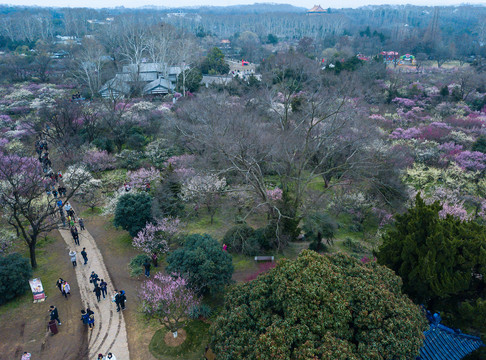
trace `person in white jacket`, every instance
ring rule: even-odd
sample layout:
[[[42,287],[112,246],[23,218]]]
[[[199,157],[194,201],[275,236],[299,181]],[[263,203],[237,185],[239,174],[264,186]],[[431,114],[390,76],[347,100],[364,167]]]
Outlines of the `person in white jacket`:
[[[77,266],[76,254],[76,251],[72,250],[69,253],[70,258],[74,268],[75,267]]]
[[[64,281],[63,285],[62,286],[62,293],[65,297],[67,300],[68,296],[66,295],[70,294],[70,285],[66,282],[68,281]]]
[[[106,357],[106,360],[116,360],[116,358],[110,351]]]

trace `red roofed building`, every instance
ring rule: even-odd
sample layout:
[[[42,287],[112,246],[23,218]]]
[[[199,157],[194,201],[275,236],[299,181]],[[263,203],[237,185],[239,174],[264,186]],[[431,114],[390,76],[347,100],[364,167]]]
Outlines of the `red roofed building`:
[[[314,7],[306,12],[308,13],[306,14],[310,15],[319,14],[323,14],[327,12],[327,11],[323,9],[320,5],[314,5]]]

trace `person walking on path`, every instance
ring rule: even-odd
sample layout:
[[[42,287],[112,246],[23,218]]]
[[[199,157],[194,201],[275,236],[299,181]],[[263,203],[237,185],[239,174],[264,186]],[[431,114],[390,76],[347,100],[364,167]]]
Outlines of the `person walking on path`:
[[[59,316],[57,308],[55,306],[51,305],[49,310],[50,314],[50,321],[55,320],[57,321],[60,326],[61,324],[61,323],[59,319]]]
[[[86,248],[83,248],[82,252],[81,250],[81,254],[84,260],[84,265],[86,265],[88,261],[87,252],[86,253]]]
[[[31,354],[27,352],[24,352],[21,358],[21,360],[30,360],[31,358]]]
[[[76,257],[76,251],[72,250],[69,253],[70,258],[73,265],[73,267],[76,267],[77,266]]]
[[[121,290],[119,292],[118,298],[119,296],[119,302],[121,309],[121,310],[125,310],[125,306],[126,298],[125,291]]]
[[[105,279],[101,279],[100,286],[100,287],[102,294],[102,295],[105,300],[105,296],[107,295],[107,283],[103,280]]]
[[[151,265],[148,259],[143,263],[145,264],[143,264],[145,271],[145,275],[148,279],[150,275],[150,271]]]
[[[76,243],[76,236],[78,233],[78,231],[76,227],[75,226],[71,226],[70,231],[72,236]]]
[[[87,325],[89,321],[89,316],[86,312],[85,310],[81,310],[81,315],[82,313],[81,319],[83,323],[83,324]]]
[[[99,286],[95,286],[94,290],[92,291],[95,292],[98,303],[100,301],[101,293],[101,288]]]
[[[91,331],[94,326],[94,312],[90,309],[89,305],[86,310],[86,312],[88,319],[88,324]]]
[[[117,312],[121,311],[120,310],[120,295],[117,290],[114,290],[114,292],[112,300],[115,304],[117,308]]]
[[[93,283],[94,287],[96,287],[99,280],[99,278],[97,274],[93,271],[92,272],[89,279],[90,283]]]
[[[106,358],[108,360],[116,360],[116,357],[110,352],[109,352]]]
[[[59,290],[62,294],[62,285],[64,281],[62,278],[59,278],[56,283],[56,285],[59,289]]]
[[[96,360],[103,360],[106,358],[102,355],[104,354],[99,353],[101,354],[98,354],[98,356]]]
[[[93,331],[94,325],[95,327],[94,320],[94,313],[91,313],[89,316],[88,321],[88,325],[91,331],[92,329]]]
[[[80,227],[81,232],[83,230],[85,230],[84,221],[82,218],[78,218],[78,222]]]
[[[70,294],[70,285],[66,282],[68,281],[64,281],[62,287],[62,294],[66,297],[64,298],[68,299],[68,296],[66,295]]]

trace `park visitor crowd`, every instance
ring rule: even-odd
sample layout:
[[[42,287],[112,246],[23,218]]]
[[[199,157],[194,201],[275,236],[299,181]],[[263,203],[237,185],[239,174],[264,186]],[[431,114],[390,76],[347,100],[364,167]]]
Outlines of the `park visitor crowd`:
[[[67,190],[62,181],[63,176],[61,171],[54,172],[52,168],[52,162],[49,157],[48,144],[46,139],[39,137],[35,143],[35,148],[45,179],[45,189],[48,197],[53,196],[56,200],[56,204],[58,208],[59,214],[63,227],[69,227],[75,246],[80,246],[80,241],[79,232],[85,229],[84,220],[80,217],[76,220],[76,214],[69,201],[62,201],[67,195]],[[107,297],[107,288],[108,284],[93,271],[92,271],[88,281],[93,284],[93,291],[98,302]],[[81,310],[81,321],[92,330],[95,325],[95,314],[88,305],[86,309]],[[126,298],[125,291],[121,290],[115,290],[111,299],[115,304],[118,312],[125,309]],[[58,289],[67,301],[71,289],[69,283],[60,277],[55,284]],[[58,309],[52,304],[49,308],[50,321],[61,325]],[[73,267],[77,267],[77,252],[71,249],[68,254]],[[109,351],[106,356],[102,354],[97,355],[97,360],[116,360],[116,357]],[[88,256],[85,246],[80,253],[83,259],[83,265],[88,265]],[[22,356],[21,360],[30,360],[32,355],[26,351]],[[76,222],[79,226],[79,231]]]

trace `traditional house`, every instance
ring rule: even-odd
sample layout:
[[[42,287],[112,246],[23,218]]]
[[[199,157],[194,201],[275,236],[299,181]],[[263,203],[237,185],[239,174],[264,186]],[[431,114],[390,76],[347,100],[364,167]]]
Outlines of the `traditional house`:
[[[417,360],[460,360],[481,347],[485,346],[481,339],[477,337],[461,333],[461,331],[456,329],[452,329],[440,324],[441,318],[439,314],[431,314],[428,310],[426,313],[431,328],[424,332],[425,338],[423,346],[420,350],[420,354]]]
[[[99,92],[103,98],[110,98],[115,99],[122,98],[130,94],[131,88],[128,82],[123,79],[123,77],[116,75],[114,78],[106,82],[103,86],[99,91]]]
[[[178,75],[182,72],[181,67],[171,66],[161,63],[142,63],[138,64],[131,64],[123,66],[121,73],[116,74],[115,78],[107,82],[99,92],[105,97],[113,95],[109,90],[115,87],[119,94],[123,94],[126,88],[142,88],[142,95],[153,94],[166,94],[174,90]],[[121,86],[121,81],[126,84]],[[186,69],[190,68],[186,66]]]
[[[147,84],[143,89],[143,94],[151,95],[160,94],[168,94],[168,93],[173,91],[174,90],[174,86],[171,82],[167,80],[162,78],[159,78]]]
[[[314,7],[307,11],[307,15],[318,15],[327,13],[327,11],[323,9],[320,5],[314,5]]]

